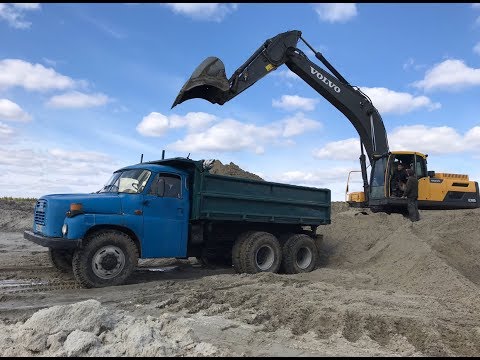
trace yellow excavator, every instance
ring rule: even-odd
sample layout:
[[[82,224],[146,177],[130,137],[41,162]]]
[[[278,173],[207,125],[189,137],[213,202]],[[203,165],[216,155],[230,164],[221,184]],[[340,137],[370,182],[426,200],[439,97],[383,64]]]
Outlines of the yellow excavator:
[[[180,91],[171,108],[191,98],[202,98],[214,104],[222,105],[242,92],[266,75],[284,64],[347,117],[360,135],[360,165],[364,191],[348,194],[347,202],[352,206],[369,207],[372,211],[397,212],[404,212],[407,206],[407,199],[395,195],[393,178],[397,163],[400,162],[415,171],[419,180],[418,203],[420,209],[441,209],[478,208],[480,204],[479,187],[477,182],[469,180],[468,175],[443,173],[437,173],[427,170],[427,155],[414,151],[390,151],[386,131],[380,114],[368,96],[361,91],[359,87],[350,85],[346,80],[325,58],[322,54],[316,51],[303,39],[301,31],[291,30],[269,39],[242,65],[227,79],[223,62],[216,57],[208,57],[196,69]],[[316,58],[323,63],[330,73],[311,61],[297,46],[299,40],[303,41],[308,48],[312,50]],[[370,174],[367,174],[365,150],[371,167]]]

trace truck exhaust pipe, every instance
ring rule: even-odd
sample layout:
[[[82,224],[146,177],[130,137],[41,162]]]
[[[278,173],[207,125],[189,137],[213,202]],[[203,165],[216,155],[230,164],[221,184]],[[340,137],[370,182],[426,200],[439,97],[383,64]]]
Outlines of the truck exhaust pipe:
[[[222,105],[227,99],[227,95],[230,89],[229,81],[226,76],[224,63],[219,58],[215,57],[208,57],[197,67],[189,79],[184,85],[173,103],[172,108],[185,101],[194,98],[202,98],[214,104],[216,103]]]

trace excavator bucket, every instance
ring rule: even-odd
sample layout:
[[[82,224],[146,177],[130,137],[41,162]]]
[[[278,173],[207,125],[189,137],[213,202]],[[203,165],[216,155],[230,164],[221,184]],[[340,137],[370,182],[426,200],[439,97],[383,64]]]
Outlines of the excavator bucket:
[[[202,98],[214,104],[223,104],[226,100],[226,95],[230,88],[229,83],[227,79],[223,62],[216,57],[208,57],[197,67],[189,79],[184,85],[177,96],[172,106],[172,108],[185,101],[194,98]]]

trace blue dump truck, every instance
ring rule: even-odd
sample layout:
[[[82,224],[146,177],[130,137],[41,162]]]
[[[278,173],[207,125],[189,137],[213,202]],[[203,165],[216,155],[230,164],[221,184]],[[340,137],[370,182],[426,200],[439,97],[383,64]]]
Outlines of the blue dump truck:
[[[133,165],[117,170],[101,190],[91,194],[54,194],[41,197],[35,205],[33,231],[24,231],[24,238],[49,248],[50,260],[59,271],[72,272],[77,282],[88,288],[122,284],[132,274],[140,258],[180,258],[197,257],[213,263],[225,262],[241,273],[274,272],[295,273],[312,271],[316,266],[318,255],[316,232],[318,225],[330,224],[331,208],[331,194],[329,189],[321,189],[211,174],[209,170],[214,162],[184,158],[170,158]]]

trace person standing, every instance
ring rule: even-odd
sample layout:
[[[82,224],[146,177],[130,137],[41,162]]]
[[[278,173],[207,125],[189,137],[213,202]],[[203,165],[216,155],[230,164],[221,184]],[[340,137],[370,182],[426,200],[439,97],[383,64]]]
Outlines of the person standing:
[[[405,169],[404,168],[403,163],[399,162],[396,168],[392,177],[393,182],[392,191],[392,195],[393,195],[397,197],[401,197],[405,190],[405,186],[407,179],[408,176]]]
[[[408,209],[409,217],[412,222],[419,221],[420,219],[418,208],[418,180],[413,170],[408,168],[406,171],[408,176],[404,193],[404,198],[406,197],[408,201]]]

